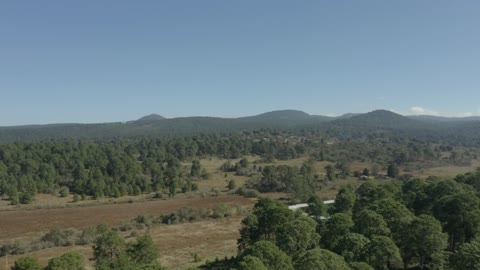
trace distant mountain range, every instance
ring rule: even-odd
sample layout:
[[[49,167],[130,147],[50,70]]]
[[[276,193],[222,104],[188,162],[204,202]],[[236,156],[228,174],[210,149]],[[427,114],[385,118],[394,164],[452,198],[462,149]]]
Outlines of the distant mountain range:
[[[451,118],[425,115],[415,116],[404,116],[385,110],[378,110],[362,114],[347,114],[337,117],[333,117],[308,114],[302,111],[294,110],[282,110],[264,113],[259,115],[236,118],[202,117],[184,117],[168,119],[158,114],[152,114],[133,121],[125,122],[90,124],[59,124],[0,127],[0,142],[4,142],[65,139],[111,139],[153,136],[165,136],[188,135],[204,133],[247,131],[261,129],[284,129],[307,128],[332,129],[393,130],[415,130],[443,132],[454,130],[480,131],[480,117]]]

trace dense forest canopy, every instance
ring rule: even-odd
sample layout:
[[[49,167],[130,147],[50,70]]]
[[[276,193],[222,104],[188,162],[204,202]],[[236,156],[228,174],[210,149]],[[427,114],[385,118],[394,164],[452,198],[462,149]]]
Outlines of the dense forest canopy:
[[[195,181],[207,175],[196,160],[213,156],[232,160],[244,156],[257,156],[264,161],[293,159],[299,157],[309,157],[314,160],[335,162],[337,169],[344,176],[349,174],[348,164],[354,161],[371,162],[385,168],[389,163],[404,167],[406,171],[432,166],[438,166],[446,164],[465,165],[478,157],[478,137],[469,132],[478,125],[475,121],[460,121],[456,125],[440,126],[433,121],[426,123],[386,111],[375,111],[367,114],[351,115],[335,118],[324,118],[297,111],[277,111],[256,116],[232,119],[204,118],[188,118],[166,119],[157,115],[151,115],[133,122],[90,125],[59,125],[32,127],[0,128],[0,140],[9,141],[15,138],[17,142],[0,144],[0,194],[7,195],[13,203],[29,203],[36,193],[72,192],[78,195],[93,197],[135,195],[168,189],[173,196],[177,190],[190,191],[196,188]],[[293,189],[283,182],[278,188],[271,188],[259,183],[255,187],[262,191],[284,191]],[[32,136],[36,140],[24,141]],[[184,134],[200,133],[194,136]]]
[[[322,200],[314,196],[309,200],[308,209],[292,211],[284,204],[268,199],[260,199],[249,216],[242,221],[241,237],[238,241],[239,255],[234,259],[213,263],[207,269],[280,269],[386,269],[479,269],[478,249],[480,242],[480,199],[479,194],[480,172],[458,175],[455,179],[407,180],[402,183],[389,181],[377,186],[367,181],[357,189],[347,186],[341,189],[332,206],[324,205]]]

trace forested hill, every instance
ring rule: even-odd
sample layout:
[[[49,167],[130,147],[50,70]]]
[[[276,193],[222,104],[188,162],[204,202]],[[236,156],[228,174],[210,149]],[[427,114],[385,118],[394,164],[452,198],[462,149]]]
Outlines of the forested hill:
[[[264,129],[293,130],[311,129],[321,132],[327,132],[331,135],[342,135],[360,131],[364,132],[388,130],[417,133],[427,136],[452,136],[468,138],[475,138],[474,133],[480,129],[480,121],[476,118],[449,118],[446,122],[444,118],[426,117],[408,117],[382,110],[375,111],[363,114],[347,114],[337,117],[310,115],[302,111],[288,110],[270,112],[254,116],[235,118],[201,117],[185,117],[168,119],[156,114],[145,116],[135,121],[110,123],[88,124],[61,124],[0,127],[0,143],[20,141],[81,139],[107,140],[125,138],[154,137],[188,135],[211,133],[226,133]]]

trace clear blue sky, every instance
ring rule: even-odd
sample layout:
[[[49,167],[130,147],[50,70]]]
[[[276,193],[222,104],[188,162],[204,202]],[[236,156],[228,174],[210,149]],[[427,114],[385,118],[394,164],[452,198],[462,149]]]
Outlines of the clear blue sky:
[[[347,112],[364,112],[381,108],[406,114],[425,113],[444,115],[480,114],[480,1],[413,0],[407,1],[319,1],[245,0],[239,1],[211,0],[135,1],[60,1],[0,1],[0,125],[65,122],[101,122],[131,120],[150,113],[157,113],[169,117],[197,115],[224,116],[242,116],[280,109],[300,109],[312,114],[338,115]]]

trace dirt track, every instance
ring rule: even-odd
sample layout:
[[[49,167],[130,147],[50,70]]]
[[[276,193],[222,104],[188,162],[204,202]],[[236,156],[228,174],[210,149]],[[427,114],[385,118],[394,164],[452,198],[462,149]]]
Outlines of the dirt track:
[[[169,213],[183,207],[198,208],[210,208],[219,203],[228,203],[246,205],[255,203],[250,199],[237,196],[222,196],[220,197],[192,198],[139,202],[131,204],[117,204],[82,207],[50,209],[22,210],[6,211],[0,212],[0,241],[20,237],[25,237],[38,234],[56,228],[68,228],[83,229],[100,224],[117,225],[130,220],[139,215],[159,215]]]

